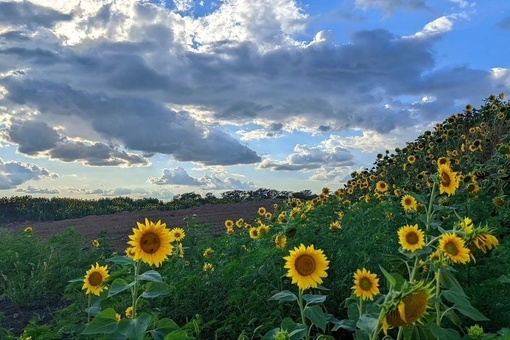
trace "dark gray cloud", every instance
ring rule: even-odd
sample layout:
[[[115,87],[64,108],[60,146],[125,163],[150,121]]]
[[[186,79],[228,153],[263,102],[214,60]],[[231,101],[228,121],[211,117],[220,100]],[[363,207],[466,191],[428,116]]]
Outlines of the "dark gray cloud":
[[[3,24],[26,27],[32,30],[36,30],[40,27],[48,28],[53,26],[60,21],[67,21],[72,19],[72,15],[62,13],[46,7],[36,5],[26,1],[20,2],[0,2],[0,20]]]
[[[45,151],[56,147],[57,143],[60,139],[59,134],[52,128],[48,126],[45,122],[37,121],[27,121],[17,122],[15,121],[7,132],[7,139],[12,143],[18,144],[18,151],[28,155],[34,155],[42,151]]]
[[[11,189],[15,187],[31,180],[38,180],[46,178],[58,178],[57,174],[51,172],[45,168],[34,164],[32,164],[14,161],[9,161],[5,162],[0,158],[0,190]]]
[[[396,9],[400,9],[408,11],[412,11],[428,9],[430,8],[426,4],[426,0],[355,0],[355,5],[366,9],[372,7],[379,8],[385,11],[389,15],[393,13]]]

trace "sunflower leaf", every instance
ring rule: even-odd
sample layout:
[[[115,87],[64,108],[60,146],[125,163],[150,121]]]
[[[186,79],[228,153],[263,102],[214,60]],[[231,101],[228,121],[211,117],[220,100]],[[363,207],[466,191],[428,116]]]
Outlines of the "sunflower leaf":
[[[510,278],[506,277],[505,275],[501,275],[497,280],[498,282],[505,283],[510,283]]]
[[[480,312],[475,308],[474,308],[466,297],[459,294],[455,291],[450,290],[446,290],[441,294],[449,301],[453,303],[455,308],[461,313],[475,321],[487,321],[490,320]]]
[[[381,266],[379,266],[381,271],[387,280],[389,285],[390,285],[390,288],[394,288],[396,285],[397,281],[395,277],[388,272]]]
[[[450,340],[461,339],[460,335],[459,334],[455,329],[447,328],[442,328],[437,325],[438,324],[432,323],[430,326],[430,330],[434,336],[435,337],[440,340]]]
[[[277,293],[270,297],[270,300],[277,300],[281,302],[293,301],[297,301],[298,300],[297,296],[293,293],[287,290],[285,290],[278,293]]]
[[[118,327],[120,333],[126,337],[126,339],[143,339],[146,331],[149,325],[151,319],[150,315],[146,313],[142,313],[140,316],[135,319],[123,319],[119,322]]]
[[[137,276],[136,277],[137,280],[142,281],[162,282],[163,282],[162,277],[159,272],[158,272],[154,270],[149,270]]]
[[[356,324],[357,327],[362,330],[368,334],[373,334],[378,324],[378,314],[363,314],[358,320]]]
[[[112,333],[116,331],[118,323],[115,317],[117,312],[112,308],[107,308],[96,316],[87,326],[83,331],[82,334],[97,334]]]
[[[115,256],[117,257],[112,257],[106,260],[109,262],[112,262],[116,264],[123,265],[129,265],[133,264],[133,260],[130,258],[126,256]]]
[[[311,322],[317,326],[323,331],[325,331],[327,322],[323,311],[320,306],[316,305],[309,307],[305,307],[304,312],[305,317],[311,321]]]
[[[162,282],[148,282],[146,286],[144,293],[141,294],[141,297],[146,298],[153,298],[158,297],[164,295],[170,294],[172,290],[170,286],[166,283]]]
[[[323,303],[326,300],[327,296],[328,295],[320,295],[308,294],[304,294],[303,297],[304,300],[310,305]]]
[[[108,298],[115,295],[120,293],[132,287],[136,282],[137,281],[134,281],[128,284],[125,280],[119,278],[113,281],[108,291]]]

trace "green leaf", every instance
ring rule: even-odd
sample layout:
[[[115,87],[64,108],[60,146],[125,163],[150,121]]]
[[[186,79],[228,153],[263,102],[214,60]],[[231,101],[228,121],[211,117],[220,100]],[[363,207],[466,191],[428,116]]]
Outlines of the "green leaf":
[[[277,300],[281,302],[292,301],[296,301],[298,300],[297,296],[293,293],[287,290],[285,290],[278,293],[277,293],[270,297],[270,300]]]
[[[381,266],[379,264],[379,267],[381,271],[385,277],[388,282],[390,289],[395,287],[397,282],[395,277],[388,272]]]
[[[356,324],[357,327],[362,330],[368,334],[373,334],[378,323],[378,315],[376,314],[363,314],[359,319]]]
[[[327,296],[328,295],[320,295],[308,294],[304,294],[303,297],[304,300],[310,305],[323,303],[326,300]]]
[[[115,256],[117,257],[112,257],[106,260],[109,262],[113,262],[113,263],[125,266],[126,265],[130,265],[134,263],[134,261],[130,258],[127,256]]]
[[[316,305],[309,307],[305,307],[304,312],[305,317],[310,320],[313,324],[317,325],[322,331],[325,331],[327,322],[326,323],[326,318],[323,311],[320,306]]]
[[[510,283],[510,278],[509,278],[504,275],[502,275],[496,280],[502,283]]]
[[[335,331],[339,329],[340,328],[345,329],[352,332],[356,329],[356,324],[353,320],[349,320],[345,319],[346,320],[341,320],[337,322],[333,322],[334,326],[335,325],[332,330],[333,331]]]
[[[280,328],[274,328],[266,333],[261,339],[262,340],[274,340],[276,335],[280,330]]]
[[[112,308],[107,308],[96,316],[87,326],[83,331],[82,334],[97,334],[112,333],[117,330],[118,323],[116,319],[116,311]]]
[[[161,282],[150,282],[146,284],[146,286],[145,290],[141,295],[141,297],[146,298],[153,298],[169,294],[172,292],[171,288],[167,283]]]
[[[151,330],[150,331],[151,337],[152,335],[153,340],[164,340],[166,336],[174,331],[179,330],[180,330],[180,327],[173,320],[168,318],[164,318],[157,321],[155,329]]]
[[[83,279],[85,278],[82,277],[73,279],[66,281],[69,283],[82,282],[85,280]]]
[[[442,328],[437,325],[438,324],[432,323],[430,326],[430,330],[436,339],[441,340],[452,340],[461,339],[460,335],[456,330],[449,328]]]
[[[288,333],[291,340],[298,340],[302,339],[306,336],[307,332],[307,328],[306,325],[301,324],[297,324],[296,328]]]
[[[186,331],[182,330],[175,330],[165,336],[164,340],[188,340],[195,339],[195,337],[190,336]]]
[[[136,282],[134,281],[128,284],[125,280],[119,278],[113,281],[108,291],[108,297],[110,297],[120,293],[132,287]]]
[[[136,277],[137,280],[142,281],[161,282],[163,282],[162,278],[159,272],[158,272],[154,270],[149,270],[137,276]]]
[[[150,315],[146,313],[142,313],[135,319],[123,319],[119,322],[118,327],[120,333],[126,337],[126,339],[132,340],[143,339],[146,331],[149,325],[151,319]]]
[[[453,303],[455,308],[461,313],[475,321],[488,321],[489,319],[485,317],[482,313],[472,306],[468,299],[464,296],[455,291],[449,290],[445,290],[442,294],[447,300]]]
[[[450,271],[446,270],[442,270],[440,271],[439,280],[441,285],[450,290],[454,291],[460,295],[467,297],[467,296],[464,292],[460,284],[453,274]]]

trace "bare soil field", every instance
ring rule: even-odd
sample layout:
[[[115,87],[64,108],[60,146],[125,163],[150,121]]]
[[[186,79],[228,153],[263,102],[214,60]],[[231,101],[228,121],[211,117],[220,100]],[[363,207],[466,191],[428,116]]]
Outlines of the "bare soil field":
[[[94,215],[81,218],[47,222],[38,222],[28,221],[21,223],[13,223],[6,225],[0,225],[19,232],[28,226],[32,226],[36,234],[44,238],[60,233],[71,226],[84,236],[84,242],[88,244],[99,236],[102,232],[106,232],[108,238],[116,250],[123,253],[127,245],[128,235],[132,234],[132,229],[137,227],[136,222],[144,222],[145,218],[154,221],[160,220],[166,224],[168,228],[179,227],[185,228],[185,218],[189,223],[193,217],[200,223],[210,224],[211,233],[216,234],[225,231],[224,222],[228,219],[236,220],[242,218],[247,222],[256,218],[258,207],[265,207],[268,211],[273,211],[273,203],[281,203],[281,200],[266,200],[262,201],[250,201],[227,204],[205,204],[185,209],[166,211],[142,211],[124,212],[108,215]]]

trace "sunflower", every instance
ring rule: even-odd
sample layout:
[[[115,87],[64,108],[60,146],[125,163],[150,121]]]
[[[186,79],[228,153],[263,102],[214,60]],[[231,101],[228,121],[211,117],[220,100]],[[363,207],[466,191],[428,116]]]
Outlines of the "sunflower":
[[[362,270],[358,269],[353,275],[354,279],[354,286],[350,289],[353,289],[356,296],[364,300],[368,299],[373,300],[375,295],[379,294],[379,280],[376,274],[370,272],[363,268]]]
[[[258,228],[253,227],[249,229],[249,234],[250,238],[255,239],[261,238],[260,237],[260,233]]]
[[[211,263],[207,262],[205,264],[204,262],[203,268],[202,268],[204,272],[213,272],[215,268],[214,267]]]
[[[424,286],[422,281],[406,293],[402,293],[402,295],[395,304],[384,316],[382,324],[384,333],[387,335],[387,330],[389,326],[398,327],[409,325],[417,321],[424,316],[427,309],[429,301],[432,296],[432,290],[431,283],[425,286]]]
[[[105,280],[109,277],[107,266],[100,266],[96,261],[96,265],[91,265],[91,268],[87,271],[83,281],[85,282],[82,287],[82,291],[86,289],[86,294],[93,294],[99,296],[102,291],[108,288],[104,284]]]
[[[135,253],[133,259],[136,261],[141,260],[147,264],[159,267],[162,263],[173,251],[173,247],[170,243],[174,241],[173,234],[166,228],[166,224],[159,221],[156,223],[149,221],[146,217],[145,224],[137,222],[138,229],[132,228],[134,235],[129,235],[129,239],[128,244],[133,247]]]
[[[338,230],[342,229],[342,226],[340,222],[338,221],[333,221],[335,222],[331,222],[329,227],[331,231],[332,230]]]
[[[96,239],[95,238],[92,242],[93,247],[98,248],[100,246],[100,242]]]
[[[235,223],[236,227],[241,228],[242,228],[244,224],[244,220],[243,218],[239,218]]]
[[[438,166],[445,165],[450,166],[450,160],[448,158],[444,157],[440,157],[437,161]]]
[[[439,248],[443,253],[447,257],[451,260],[456,263],[466,263],[470,261],[470,255],[469,257],[470,250],[465,247],[464,240],[460,238],[456,235],[452,233],[446,233],[441,236],[439,243]]]
[[[452,171],[448,165],[443,164],[439,166],[440,191],[440,194],[445,193],[449,196],[455,194],[456,189],[459,187],[459,181],[457,177],[457,173]]]
[[[170,231],[173,236],[174,240],[178,242],[184,239],[185,237],[185,233],[183,229],[181,228],[174,228],[170,230]]]
[[[399,242],[403,249],[409,251],[413,252],[422,249],[425,245],[425,240],[423,231],[419,229],[417,224],[413,225],[406,225],[402,227],[398,230]]]
[[[282,234],[279,234],[275,236],[274,241],[276,248],[282,249],[285,248],[287,242],[287,238],[286,236]]]
[[[408,162],[411,164],[412,164],[416,161],[416,157],[413,155],[409,155],[407,158]]]
[[[386,182],[382,181],[378,181],[376,184],[376,190],[380,192],[386,192],[388,190],[388,186]]]
[[[132,259],[134,258],[135,254],[135,249],[133,247],[129,247],[125,249],[126,256]]]
[[[132,318],[133,312],[133,308],[134,307],[130,306],[126,308],[125,313],[126,317],[128,318]]]
[[[178,246],[179,257],[182,258],[184,258],[185,254],[183,245],[181,244],[183,243],[179,243]]]
[[[326,270],[328,269],[329,262],[321,249],[314,249],[313,245],[306,247],[303,244],[291,250],[289,256],[283,257],[286,261],[284,268],[288,269],[287,276],[292,278],[292,283],[297,285],[299,289],[304,290],[311,287],[315,288],[324,281],[321,279],[328,276]]]
[[[265,207],[259,207],[257,213],[259,214],[257,215],[264,216],[266,212],[266,211]]]
[[[269,231],[270,227],[262,223],[261,223],[258,228],[257,227],[260,236],[265,236]]]
[[[232,228],[234,226],[234,222],[231,220],[226,220],[224,224],[227,229]]]
[[[470,217],[466,217],[460,222],[460,226],[463,231],[467,234],[471,234],[473,231],[473,222]]]
[[[272,217],[272,213],[270,212],[266,212],[264,216],[266,219],[271,219]]]
[[[212,248],[209,247],[205,249],[203,255],[204,257],[208,257],[212,255],[214,251]]]
[[[23,233],[24,233],[26,237],[31,237],[33,232],[33,228],[31,226],[27,226],[24,230]]]
[[[401,201],[401,203],[403,207],[406,212],[416,212],[417,210],[417,203],[416,199],[412,196],[408,194],[404,195]]]

